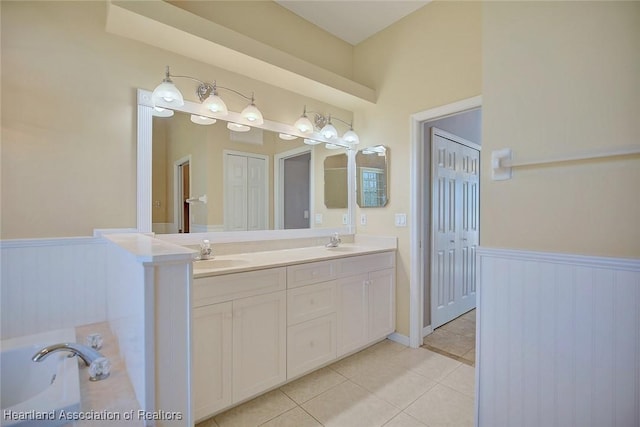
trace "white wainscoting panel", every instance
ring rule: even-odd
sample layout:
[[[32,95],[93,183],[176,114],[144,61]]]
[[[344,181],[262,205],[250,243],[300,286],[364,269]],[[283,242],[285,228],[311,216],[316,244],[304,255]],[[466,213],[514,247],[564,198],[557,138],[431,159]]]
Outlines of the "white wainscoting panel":
[[[478,254],[480,281],[478,298],[477,375],[477,426],[482,427],[540,426],[619,427],[640,426],[640,260],[607,258],[481,248]]]
[[[102,239],[90,237],[74,238],[11,240],[0,241],[1,255],[1,339],[4,339],[58,329],[106,321],[106,265],[105,260],[106,242]]]

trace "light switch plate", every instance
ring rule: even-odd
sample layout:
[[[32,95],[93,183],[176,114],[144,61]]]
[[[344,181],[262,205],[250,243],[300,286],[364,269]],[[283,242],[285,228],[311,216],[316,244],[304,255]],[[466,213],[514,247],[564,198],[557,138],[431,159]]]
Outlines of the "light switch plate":
[[[349,221],[348,216],[348,214],[343,214],[342,219],[342,224],[344,225],[348,225]]]
[[[321,213],[316,213],[315,216],[315,223],[318,224],[322,224],[323,220],[323,217]]]
[[[395,226],[398,227],[406,227],[407,225],[407,215],[404,213],[396,213],[395,216]]]
[[[362,225],[366,225],[367,223],[367,219],[366,214],[361,214],[360,217],[360,224]]]

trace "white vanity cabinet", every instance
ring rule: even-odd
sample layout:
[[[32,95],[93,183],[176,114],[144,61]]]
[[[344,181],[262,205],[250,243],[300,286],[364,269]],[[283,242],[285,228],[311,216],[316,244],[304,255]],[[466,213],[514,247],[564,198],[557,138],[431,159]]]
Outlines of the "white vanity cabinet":
[[[325,260],[293,263],[287,266],[196,278],[193,285],[192,339],[193,343],[192,388],[196,421],[201,420],[233,405],[330,363],[347,354],[355,351],[384,338],[395,330],[395,250]]]
[[[287,378],[291,379],[301,375],[333,360],[337,357],[337,300],[335,274],[336,266],[335,261],[326,261],[295,265],[287,268],[287,317],[288,321],[287,342]]]
[[[199,420],[285,381],[286,373],[286,268],[277,268],[194,279],[192,310],[192,330],[193,352],[192,379],[195,419]]]
[[[395,329],[395,252],[386,252],[381,254],[366,255],[338,260],[337,273],[340,278],[337,281],[338,304],[337,319],[338,323],[337,346],[337,357],[342,356],[393,333]]]

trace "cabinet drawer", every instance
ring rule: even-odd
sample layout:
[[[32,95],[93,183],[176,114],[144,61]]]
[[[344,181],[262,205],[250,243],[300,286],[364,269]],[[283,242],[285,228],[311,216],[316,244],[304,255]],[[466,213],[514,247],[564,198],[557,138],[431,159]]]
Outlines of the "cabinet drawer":
[[[263,294],[280,290],[285,290],[286,286],[286,267],[277,268],[215,276],[194,279],[192,306],[197,307],[231,300],[250,296]]]
[[[395,267],[395,259],[396,255],[394,251],[386,252],[366,255],[343,258],[337,260],[336,273],[338,277],[344,277]]]
[[[292,288],[328,281],[334,279],[336,275],[335,261],[320,261],[291,266],[287,267],[287,287]]]
[[[336,285],[334,280],[329,282],[291,289],[287,290],[287,317],[288,325],[293,325],[299,323],[335,312],[337,306],[336,301]]]
[[[337,352],[336,327],[337,323],[335,314],[331,314],[323,317],[305,322],[288,328],[287,335],[287,377],[288,379],[298,376],[335,359]]]

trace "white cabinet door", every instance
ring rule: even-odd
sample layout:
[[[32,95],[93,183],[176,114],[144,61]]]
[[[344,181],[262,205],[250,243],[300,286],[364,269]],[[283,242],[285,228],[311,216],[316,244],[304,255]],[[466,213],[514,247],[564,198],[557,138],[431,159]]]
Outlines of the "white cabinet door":
[[[195,419],[199,420],[223,408],[228,406],[232,403],[231,384],[232,360],[232,302],[226,302],[193,309],[193,357],[192,378]]]
[[[337,281],[338,297],[338,345],[337,356],[339,357],[367,344],[369,340],[368,331],[368,299],[366,287],[368,278],[367,274],[343,278]]]
[[[233,300],[233,399],[234,403],[259,393],[286,380],[286,291],[279,291],[274,293]]]
[[[387,269],[370,273],[367,288],[368,293],[369,327],[369,341],[383,338],[395,331],[395,270],[391,269]]]

